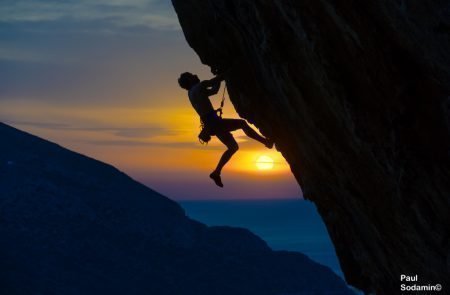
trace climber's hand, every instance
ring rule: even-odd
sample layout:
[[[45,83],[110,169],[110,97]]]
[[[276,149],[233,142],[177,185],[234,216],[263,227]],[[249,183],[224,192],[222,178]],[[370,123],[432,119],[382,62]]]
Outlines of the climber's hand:
[[[223,75],[224,76],[228,74],[231,70],[233,67],[235,63],[233,62],[231,65],[231,66],[222,67],[218,66],[211,67],[211,73],[215,75],[215,76],[219,75]]]
[[[219,68],[215,67],[211,67],[211,73],[214,75],[218,75],[220,72]]]

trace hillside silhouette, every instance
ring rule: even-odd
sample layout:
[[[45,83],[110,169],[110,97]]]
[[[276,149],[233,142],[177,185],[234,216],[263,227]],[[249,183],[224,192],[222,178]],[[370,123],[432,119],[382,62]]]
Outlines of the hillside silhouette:
[[[57,145],[0,123],[0,134],[2,141],[0,148],[0,261],[0,284],[3,294],[163,294],[219,294],[351,294],[344,282],[329,269],[312,261],[301,253],[272,251],[264,241],[246,229],[226,227],[208,227],[187,217],[184,211],[178,204],[132,179],[114,167],[68,150]]]

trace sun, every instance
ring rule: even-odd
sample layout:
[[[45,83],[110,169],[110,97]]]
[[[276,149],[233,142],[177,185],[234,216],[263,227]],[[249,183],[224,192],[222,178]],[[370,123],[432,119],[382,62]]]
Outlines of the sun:
[[[259,157],[256,162],[256,166],[258,170],[269,170],[273,169],[274,165],[274,162],[272,158],[268,156],[264,155],[263,155]]]

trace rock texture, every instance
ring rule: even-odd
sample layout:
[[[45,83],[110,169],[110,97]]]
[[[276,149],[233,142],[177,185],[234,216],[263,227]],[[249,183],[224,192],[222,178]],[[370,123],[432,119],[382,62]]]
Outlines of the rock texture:
[[[365,291],[380,294],[395,294],[399,292],[400,273],[418,274],[421,283],[441,283],[450,293],[450,141],[449,130],[450,106],[450,2],[437,0],[372,0],[362,1],[302,0],[298,1],[238,0],[172,0],[187,41],[206,65],[223,70],[234,65],[226,80],[232,102],[240,115],[256,125],[266,135],[272,137],[288,162],[306,197],[316,204],[328,228],[348,283]]]
[[[226,227],[208,227],[185,216],[183,209],[176,203],[136,182],[113,167],[73,152],[0,123],[0,216],[0,293],[11,295],[46,294],[134,294],[175,295],[286,294],[351,294],[344,281],[327,268],[312,261],[302,254],[290,252],[274,252],[261,239],[245,229]]]

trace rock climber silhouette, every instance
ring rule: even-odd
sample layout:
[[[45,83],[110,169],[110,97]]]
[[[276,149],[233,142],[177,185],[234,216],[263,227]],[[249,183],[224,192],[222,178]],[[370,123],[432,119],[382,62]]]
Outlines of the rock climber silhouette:
[[[227,148],[221,157],[214,171],[210,174],[210,178],[214,181],[217,186],[222,187],[221,173],[222,169],[239,147],[231,132],[242,129],[247,136],[262,143],[269,149],[273,147],[273,141],[260,135],[248,125],[246,121],[242,119],[237,119],[221,118],[221,108],[219,116],[211,103],[209,96],[215,95],[219,91],[221,83],[224,79],[224,74],[219,74],[212,79],[208,80],[200,81],[197,75],[187,72],[180,74],[178,82],[181,87],[187,90],[189,99],[193,107],[200,117],[202,125],[202,130],[199,135],[200,141],[208,142],[212,136],[216,136]]]

